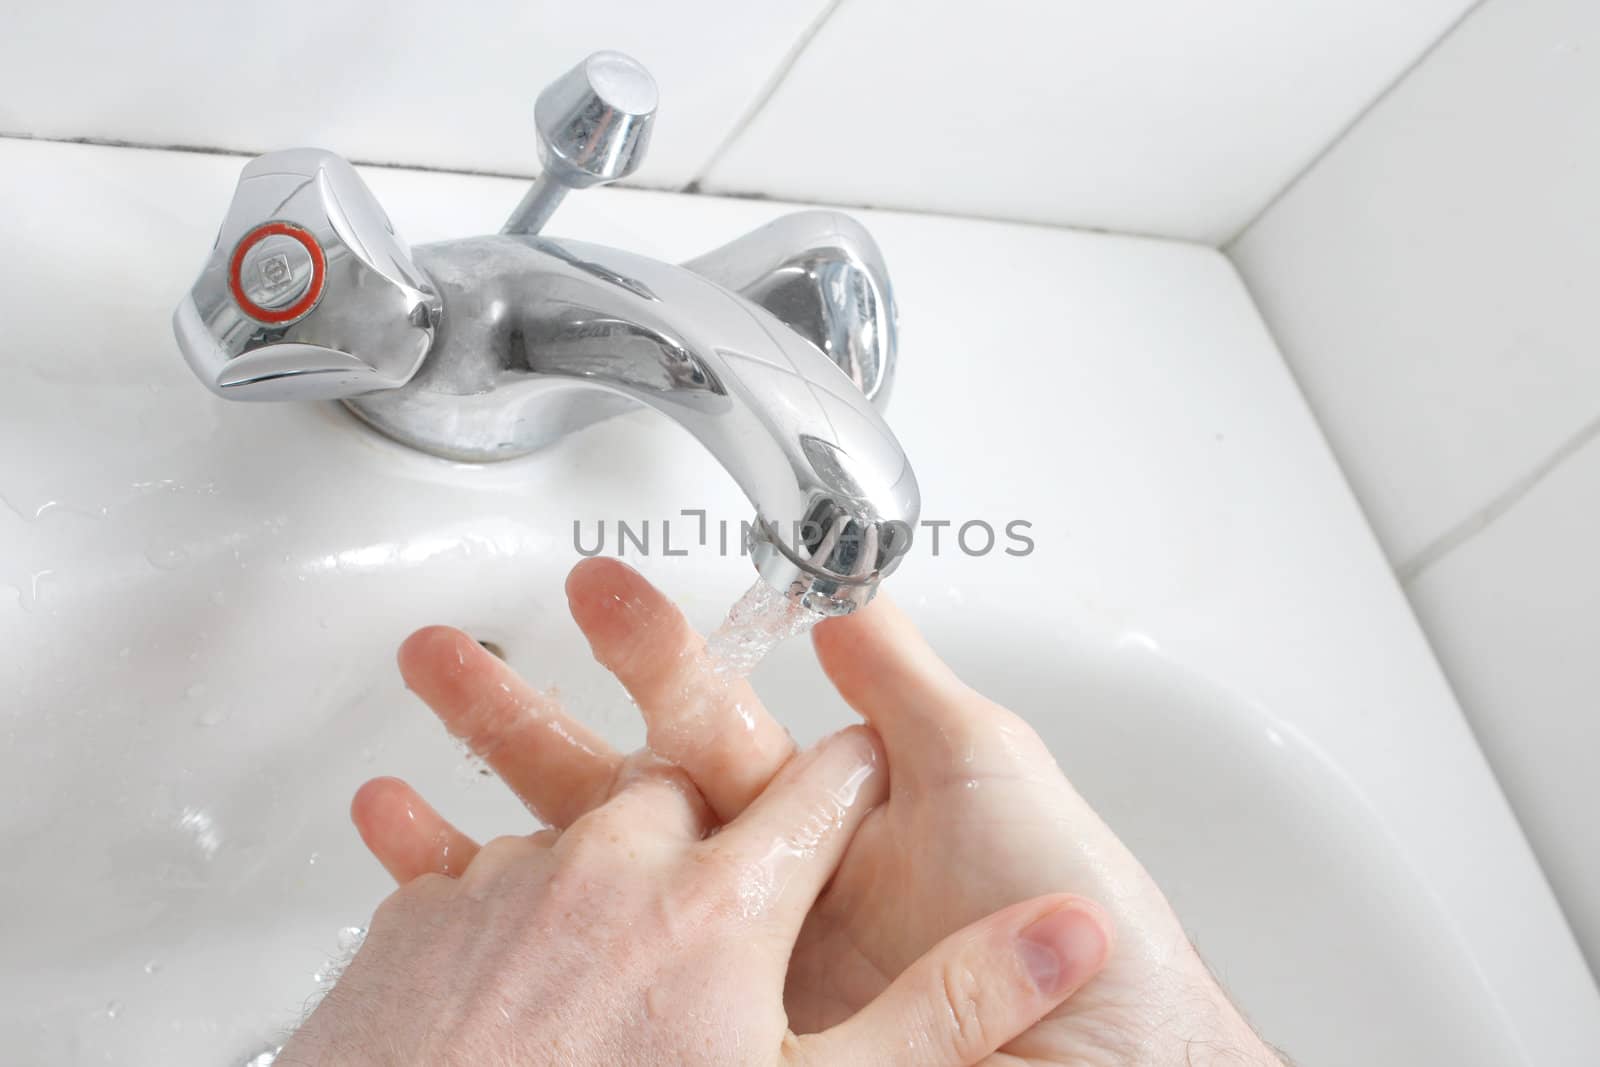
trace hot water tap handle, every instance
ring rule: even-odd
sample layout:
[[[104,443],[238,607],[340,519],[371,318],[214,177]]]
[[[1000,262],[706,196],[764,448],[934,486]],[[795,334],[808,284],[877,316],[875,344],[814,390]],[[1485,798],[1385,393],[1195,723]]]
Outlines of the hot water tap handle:
[[[367,186],[344,159],[320,149],[293,149],[260,156],[245,166],[208,261],[173,317],[174,331],[185,358],[204,384],[221,397],[243,400],[302,400],[346,397],[406,385],[426,356],[442,313],[441,299]]]

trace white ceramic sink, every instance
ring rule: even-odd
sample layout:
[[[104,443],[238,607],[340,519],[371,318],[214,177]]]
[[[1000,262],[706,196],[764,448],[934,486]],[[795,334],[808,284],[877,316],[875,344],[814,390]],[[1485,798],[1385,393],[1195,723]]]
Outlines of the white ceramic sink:
[[[447,621],[502,646],[513,663],[624,745],[641,738],[632,712],[566,619],[561,581],[575,558],[571,524],[671,518],[690,507],[737,525],[748,507],[688,435],[645,411],[593,428],[541,455],[490,468],[449,465],[376,438],[335,407],[223,404],[190,379],[167,334],[167,316],[204,255],[242,159],[0,141],[0,192],[27,209],[0,220],[7,381],[0,400],[0,688],[6,697],[0,775],[0,1045],[14,1063],[241,1064],[292,1025],[347,927],[362,925],[387,886],[344,816],[353,789],[377,773],[406,776],[468,830],[489,835],[529,825],[519,806],[465,758],[395,677],[391,651],[417,625]],[[1073,778],[1166,886],[1204,954],[1264,1034],[1303,1064],[1588,1064],[1600,1042],[1600,1000],[1537,869],[1333,463],[1230,267],[1210,249],[1043,229],[866,213],[899,285],[905,350],[890,417],[918,471],[928,519],[1029,520],[1037,549],[1027,558],[916,549],[888,586],[965,676],[1033,721]],[[673,259],[692,255],[776,214],[771,204],[610,191],[573,199],[553,229]],[[372,170],[367,178],[411,241],[492,230],[521,189],[499,180]],[[782,648],[756,675],[771,705],[803,742],[849,719],[801,644]],[[688,557],[633,560],[708,628],[754,577],[748,562],[694,549]]]

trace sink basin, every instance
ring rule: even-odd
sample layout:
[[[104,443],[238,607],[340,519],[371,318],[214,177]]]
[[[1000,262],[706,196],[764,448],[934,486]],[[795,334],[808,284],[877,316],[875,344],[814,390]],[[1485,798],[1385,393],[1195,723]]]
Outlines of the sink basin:
[[[223,405],[190,380],[166,333],[167,316],[209,243],[239,159],[0,140],[0,169],[37,207],[0,223],[13,254],[0,268],[12,377],[0,402],[0,684],[7,695],[0,817],[4,937],[0,1039],[18,1063],[241,1064],[282,1038],[388,885],[344,817],[350,794],[374,774],[405,776],[471,833],[527,828],[527,816],[399,685],[391,654],[410,630],[435,621],[464,626],[621,745],[643,734],[619,688],[594,665],[564,610],[563,576],[604,520],[614,553],[616,521],[654,523],[656,555],[625,555],[710,628],[754,577],[750,562],[716,552],[715,524],[750,518],[739,491],[684,432],[643,410],[591,428],[534,457],[479,468],[432,459],[378,438],[336,406]],[[899,279],[905,350],[890,419],[919,471],[928,519],[948,520],[938,552],[922,540],[887,586],[967,679],[1030,718],[1078,785],[1162,881],[1205,956],[1266,1037],[1303,1064],[1582,1064],[1600,1044],[1600,1000],[1523,840],[1325,447],[1231,269],[1210,249],[1001,225],[881,214],[866,216]],[[685,258],[777,213],[773,205],[611,190],[571,202],[555,228],[662,257]],[[491,228],[521,191],[517,182],[380,169],[366,175],[401,230],[417,241]],[[851,719],[800,642],[780,648],[755,675],[772,708],[803,742]],[[1028,522],[1033,552],[966,554],[954,533],[967,521]],[[681,558],[660,555],[660,523],[672,522],[675,547],[698,526],[681,509],[705,509],[714,535]]]

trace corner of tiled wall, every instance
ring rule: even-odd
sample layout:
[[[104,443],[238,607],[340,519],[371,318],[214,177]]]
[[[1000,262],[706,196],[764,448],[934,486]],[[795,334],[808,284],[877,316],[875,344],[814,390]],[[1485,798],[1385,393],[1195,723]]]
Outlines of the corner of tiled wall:
[[[1600,326],[1594,315],[1600,281],[1600,7],[1586,0],[1487,0],[1229,247],[1347,473],[1586,951],[1592,969],[1600,969],[1600,824],[1600,782],[1590,764],[1600,748]]]

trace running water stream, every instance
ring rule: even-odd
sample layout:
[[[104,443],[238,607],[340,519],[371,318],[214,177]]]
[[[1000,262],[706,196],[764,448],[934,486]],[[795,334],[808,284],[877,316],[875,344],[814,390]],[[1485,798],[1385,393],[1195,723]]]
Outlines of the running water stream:
[[[787,597],[762,579],[758,580],[732,607],[723,623],[708,637],[708,651],[716,671],[730,676],[741,677],[749,675],[769,653],[784,641],[805,633],[824,616]]]

